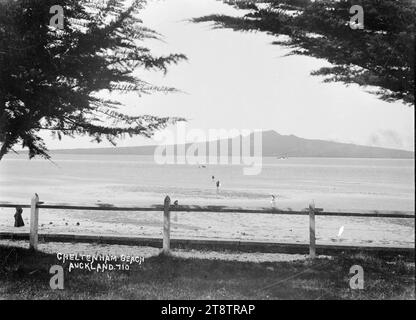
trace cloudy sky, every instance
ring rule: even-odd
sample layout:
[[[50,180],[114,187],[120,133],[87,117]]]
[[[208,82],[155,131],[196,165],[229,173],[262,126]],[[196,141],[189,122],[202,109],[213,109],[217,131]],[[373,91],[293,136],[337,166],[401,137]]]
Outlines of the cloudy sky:
[[[223,29],[213,29],[210,23],[192,24],[188,19],[214,13],[241,15],[245,13],[215,0],[151,0],[141,15],[145,25],[161,33],[164,37],[162,42],[150,41],[149,45],[155,53],[162,54],[177,52],[186,54],[189,60],[171,68],[167,75],[138,71],[141,78],[156,84],[174,86],[184,92],[169,95],[159,94],[140,98],[133,94],[113,96],[125,104],[124,111],[130,114],[146,114],[182,116],[189,120],[188,127],[206,130],[212,129],[272,129],[282,134],[293,134],[301,137],[414,150],[414,109],[399,103],[386,103],[354,85],[347,87],[341,84],[323,84],[322,78],[310,76],[310,72],[328,63],[310,57],[283,57],[288,50],[270,43],[276,39],[263,33],[239,32]],[[99,145],[90,143],[88,138],[64,139],[63,143],[44,135],[49,148],[77,148],[110,146],[105,143]],[[140,137],[119,141],[119,146],[131,146],[152,143]]]

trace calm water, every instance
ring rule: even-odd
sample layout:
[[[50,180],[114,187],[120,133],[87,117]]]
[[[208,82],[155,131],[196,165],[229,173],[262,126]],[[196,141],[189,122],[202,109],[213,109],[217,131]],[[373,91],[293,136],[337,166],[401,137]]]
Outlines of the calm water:
[[[318,207],[322,207],[326,210],[393,210],[414,211],[414,160],[364,159],[305,158],[280,159],[268,158],[264,159],[261,174],[254,176],[245,176],[241,165],[209,165],[205,168],[194,165],[156,165],[152,157],[136,156],[98,155],[55,155],[52,162],[44,160],[33,160],[29,161],[22,157],[12,155],[0,162],[0,201],[11,201],[28,202],[35,192],[39,194],[41,200],[47,202],[82,203],[151,204],[162,203],[166,193],[182,204],[219,204],[245,206],[270,206],[271,194],[278,195],[277,206],[282,208],[303,209],[313,199]],[[221,180],[221,187],[218,194],[215,185],[216,180]]]

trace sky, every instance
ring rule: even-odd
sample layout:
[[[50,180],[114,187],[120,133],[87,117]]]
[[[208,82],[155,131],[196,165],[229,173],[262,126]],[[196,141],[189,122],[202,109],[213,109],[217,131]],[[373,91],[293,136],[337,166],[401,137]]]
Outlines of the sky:
[[[321,77],[311,76],[310,72],[329,63],[314,58],[297,56],[284,57],[289,49],[271,44],[277,37],[257,32],[238,32],[226,29],[214,29],[211,23],[192,24],[189,19],[210,14],[223,14],[240,16],[245,13],[216,0],[150,0],[141,15],[144,24],[162,34],[163,41],[150,41],[146,43],[157,54],[180,53],[187,55],[188,60],[170,68],[167,74],[137,70],[137,74],[140,78],[155,84],[175,87],[183,92],[171,94],[155,94],[138,98],[137,94],[110,95],[125,105],[120,111],[133,115],[150,114],[161,116],[181,116],[187,119],[187,128],[207,131],[211,129],[223,129],[274,130],[281,134],[292,134],[305,138],[414,150],[414,109],[399,102],[391,103],[384,102],[356,85],[346,86],[339,83],[323,83]],[[50,149],[103,147],[112,146],[108,143],[91,143],[89,138],[65,138],[61,141],[51,138],[46,132],[43,136]],[[119,140],[118,146],[134,146],[154,143],[154,141],[140,137]],[[166,130],[176,130],[172,127]]]

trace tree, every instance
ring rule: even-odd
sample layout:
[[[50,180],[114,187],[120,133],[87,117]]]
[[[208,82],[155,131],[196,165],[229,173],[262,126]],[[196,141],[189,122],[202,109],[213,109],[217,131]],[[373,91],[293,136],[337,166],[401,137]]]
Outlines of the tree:
[[[90,136],[96,143],[106,139],[112,143],[125,136],[141,135],[149,137],[156,131],[184,118],[159,117],[148,115],[130,116],[120,111],[121,104],[116,101],[99,98],[97,94],[102,90],[126,92],[136,92],[140,95],[158,92],[175,92],[175,88],[154,86],[133,75],[133,71],[141,68],[166,72],[168,66],[187,58],[181,54],[172,54],[165,56],[156,56],[142,43],[147,39],[160,39],[160,35],[154,31],[145,27],[137,15],[144,5],[143,1],[135,0],[128,6],[124,0],[0,0],[0,140],[1,144],[0,159],[17,144],[28,149],[30,158],[38,155],[50,159],[47,148],[39,133],[43,130],[50,130],[56,137],[82,135]],[[54,15],[50,13],[51,6],[61,6],[64,13],[64,24],[62,29],[54,27],[50,22]]]
[[[288,36],[288,40],[275,41],[274,44],[286,46],[292,49],[291,54],[305,55],[327,60],[333,65],[316,70],[311,74],[324,76],[326,82],[337,81],[347,84],[355,83],[368,89],[382,99],[390,102],[399,100],[408,105],[414,104],[415,72],[415,32],[416,0],[362,0],[358,1],[344,0],[335,1],[331,0],[277,0],[261,1],[266,7],[257,5],[256,1],[235,0],[226,2],[241,9],[247,9],[251,11],[242,17],[234,17],[222,15],[212,15],[193,19],[194,22],[214,22],[216,27],[232,29],[242,31],[263,31],[277,36],[282,35]],[[349,12],[351,5],[361,5],[364,11],[364,29],[351,30],[349,23],[351,16]]]

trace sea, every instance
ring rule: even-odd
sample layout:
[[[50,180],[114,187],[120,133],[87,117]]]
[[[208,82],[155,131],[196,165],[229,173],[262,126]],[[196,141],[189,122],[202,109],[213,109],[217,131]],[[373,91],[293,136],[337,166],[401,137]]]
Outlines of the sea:
[[[360,210],[415,211],[415,202],[414,159],[355,159],[333,158],[263,158],[261,169],[259,175],[244,175],[244,165],[221,165],[157,164],[152,156],[116,155],[69,155],[54,155],[51,161],[40,159],[29,160],[25,157],[12,155],[0,162],[0,201],[11,201],[28,202],[36,192],[42,201],[58,203],[88,203],[93,204],[98,202],[139,205],[143,203],[162,204],[165,194],[183,204],[195,204],[267,207],[271,205],[271,196],[275,195],[276,205],[283,209],[288,208],[296,210],[306,207],[312,200],[318,206],[331,211]],[[216,181],[220,181],[219,191],[216,186]]]

